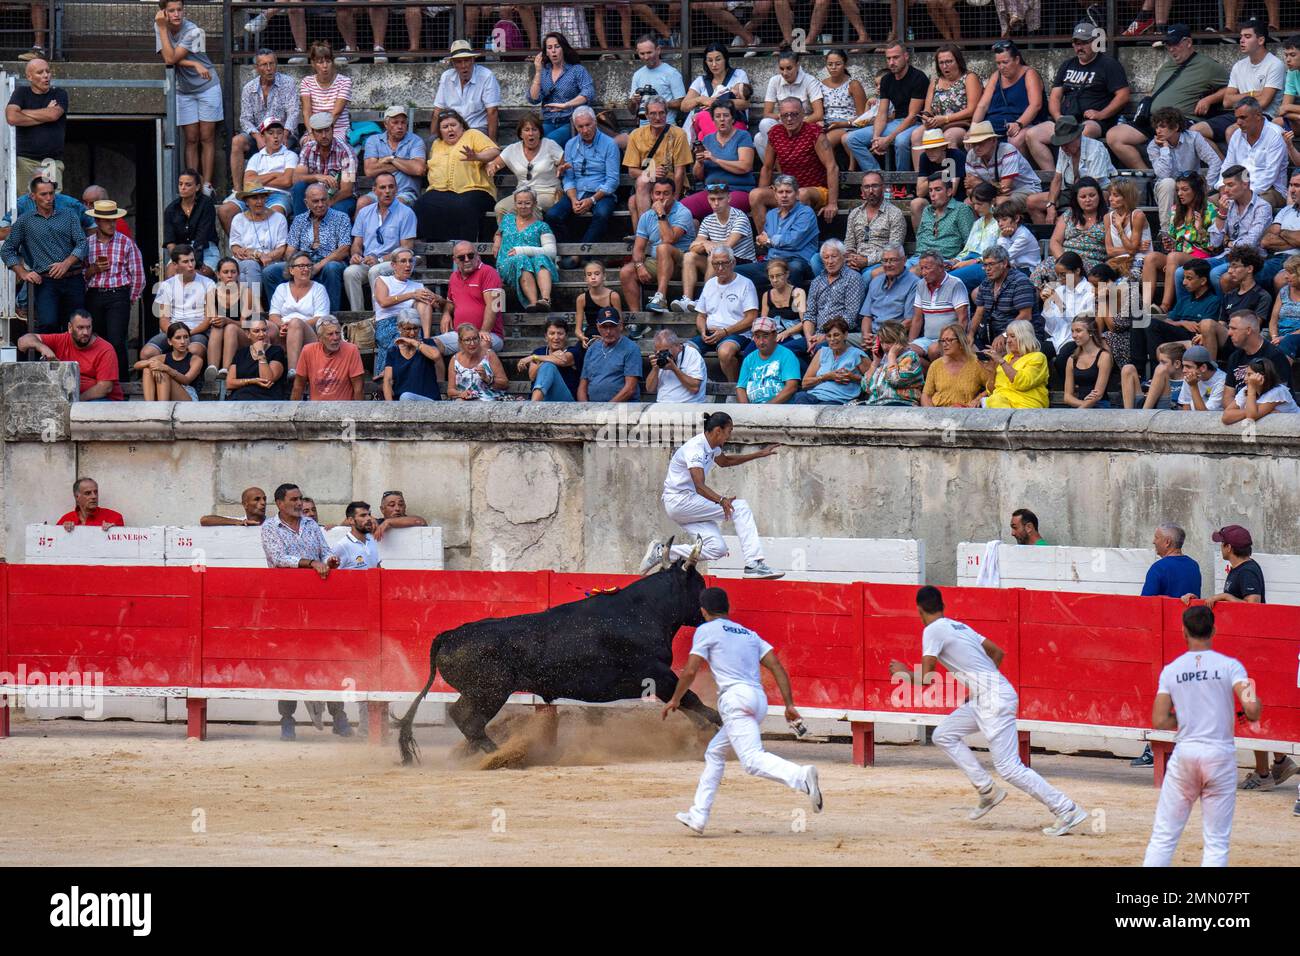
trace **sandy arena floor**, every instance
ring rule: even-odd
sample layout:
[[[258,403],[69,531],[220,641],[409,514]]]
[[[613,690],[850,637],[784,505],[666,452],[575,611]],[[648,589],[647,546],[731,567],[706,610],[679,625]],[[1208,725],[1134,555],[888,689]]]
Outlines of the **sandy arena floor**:
[[[1149,770],[1130,769],[1126,760],[1034,754],[1034,767],[1094,812],[1093,831],[1054,840],[1039,834],[1050,814],[1017,790],[978,824],[964,819],[974,792],[940,750],[932,746],[881,746],[875,768],[852,767],[848,744],[768,742],[770,750],[797,761],[818,763],[827,806],[823,815],[812,815],[805,797],[729,766],[707,837],[695,837],[672,818],[693,797],[703,748],[685,717],[660,724],[656,711],[606,712],[597,724],[586,711],[561,710],[557,748],[546,753],[538,743],[540,724],[529,714],[506,715],[492,730],[520,760],[513,769],[488,770],[452,754],[460,736],[450,727],[418,727],[424,762],[412,770],[398,766],[395,746],[378,748],[300,726],[297,744],[281,743],[275,726],[212,725],[208,742],[185,742],[181,725],[15,720],[13,738],[0,741],[0,800],[8,822],[0,833],[0,859],[27,864],[378,864],[602,864],[1135,865],[1141,862],[1157,797]],[[1239,793],[1232,846],[1235,862],[1271,852],[1281,831],[1300,826],[1290,815],[1295,790],[1287,784],[1275,791]],[[1176,860],[1181,866],[1200,863],[1200,811],[1194,813]]]

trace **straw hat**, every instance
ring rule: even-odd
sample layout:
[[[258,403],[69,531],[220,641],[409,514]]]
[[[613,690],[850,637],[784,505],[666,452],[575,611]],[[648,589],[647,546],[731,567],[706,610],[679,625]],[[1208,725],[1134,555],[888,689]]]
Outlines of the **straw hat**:
[[[94,202],[93,207],[89,212],[90,218],[101,219],[118,219],[124,217],[128,214],[126,210],[118,207],[115,201],[111,200],[98,200]]]
[[[986,120],[971,125],[967,134],[963,141],[965,145],[974,145],[989,139],[997,137],[991,122]]]

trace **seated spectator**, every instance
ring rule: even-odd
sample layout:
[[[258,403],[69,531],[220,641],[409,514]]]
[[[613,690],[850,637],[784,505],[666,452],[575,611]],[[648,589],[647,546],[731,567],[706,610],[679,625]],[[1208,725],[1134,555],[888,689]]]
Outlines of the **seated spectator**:
[[[803,338],[803,318],[807,303],[805,290],[790,285],[788,265],[781,259],[768,259],[765,264],[769,288],[760,298],[760,315],[773,319],[777,329],[777,344],[783,344],[791,338]]]
[[[351,217],[356,205],[354,192],[357,169],[355,153],[343,140],[335,136],[333,119],[331,113],[316,113],[308,118],[308,135],[299,145],[299,163],[294,173],[293,200],[295,217],[306,211],[305,192],[312,183],[319,183],[327,189],[329,207]]]
[[[985,377],[978,358],[962,325],[954,322],[941,330],[938,338],[939,356],[929,365],[920,404],[925,407],[977,407],[985,389]]]
[[[1032,272],[1030,277],[1039,288],[1053,280],[1055,259],[1067,251],[1076,253],[1081,259],[1085,272],[1104,262],[1106,257],[1104,218],[1108,210],[1100,185],[1087,177],[1076,182],[1069,208],[1058,216],[1048,246],[1049,254]]]
[[[927,252],[920,257],[917,271],[921,281],[917,284],[909,334],[910,343],[923,354],[938,357],[937,339],[940,329],[954,321],[966,327],[969,313],[969,297],[961,280],[947,274],[943,260],[937,252]],[[999,250],[990,250],[986,255],[986,267],[995,260],[990,258]]]
[[[1153,311],[1146,333],[1148,354],[1154,351],[1153,344],[1186,341],[1201,333],[1202,322],[1217,323],[1221,310],[1222,299],[1215,292],[1210,280],[1211,272],[1208,262],[1200,259],[1192,259],[1182,269],[1182,286],[1187,294],[1177,299],[1173,309],[1166,316]]]
[[[594,341],[586,350],[576,398],[581,402],[635,402],[639,400],[642,358],[637,344],[624,336],[621,316],[614,308],[599,309],[597,316],[598,341]]]
[[[636,223],[651,206],[653,185],[661,179],[673,182],[675,194],[683,196],[687,169],[695,163],[692,150],[683,129],[669,123],[669,107],[663,96],[651,96],[646,101],[645,109],[648,123],[629,134],[623,161],[634,181],[627,208],[632,221]],[[672,70],[674,76],[680,77],[676,70]]]
[[[963,281],[970,293],[985,279],[982,265],[982,255],[986,249],[999,243],[1001,230],[998,219],[994,214],[994,203],[997,197],[996,189],[990,184],[982,182],[972,191],[967,202],[973,212],[974,220],[964,246],[956,255],[949,271]]]
[[[937,174],[940,178],[949,183],[953,198],[959,201],[965,201],[967,197],[965,186],[965,151],[950,147],[942,131],[934,129],[927,131],[914,148],[918,153],[916,195],[910,202],[909,207],[914,231],[919,229],[923,211],[929,202],[929,179]]]
[[[1031,198],[1042,191],[1040,178],[1034,168],[1011,143],[1000,142],[990,123],[986,121],[973,123],[963,142],[967,149],[966,157],[965,186],[969,194],[982,182],[986,182],[997,188],[999,198],[1004,200],[1016,196],[1029,205]]]
[[[713,275],[709,257],[714,248],[724,245],[731,249],[738,265],[753,262],[757,256],[751,222],[742,212],[731,209],[731,194],[726,183],[711,183],[703,193],[713,211],[704,217],[697,233],[683,259],[682,280],[683,296],[671,303],[672,311],[687,312],[695,309],[695,293],[701,271],[706,282]],[[690,209],[689,204],[683,201],[682,205]]]
[[[766,156],[769,134],[778,125],[779,114],[784,110],[783,101],[790,98],[799,99],[801,114],[810,125],[819,126],[824,119],[824,91],[819,81],[799,66],[799,54],[786,47],[779,51],[777,59],[777,71],[769,80],[764,96],[763,115],[758,128],[759,132],[754,136],[755,146],[760,156]]]
[[[423,516],[407,515],[407,506],[403,493],[399,490],[390,490],[382,493],[380,509],[381,515],[377,520],[377,527],[373,533],[377,541],[381,540],[388,531],[411,527],[425,527],[429,524]]]
[[[1142,409],[1169,408],[1178,410],[1177,397],[1171,383],[1179,383],[1184,377],[1183,355],[1190,349],[1182,342],[1167,342],[1156,349],[1157,360],[1146,393],[1142,392],[1142,378],[1134,364],[1127,364],[1120,369],[1120,382],[1124,408],[1134,408],[1140,400]]]
[[[1025,138],[1028,131],[1038,121],[1044,105],[1044,92],[1042,80],[1037,71],[1027,65],[1021,52],[1013,41],[1005,40],[993,44],[994,71],[984,85],[982,94],[971,118],[971,131],[984,122],[988,122],[990,131],[997,137],[1005,137],[1008,145],[1018,152],[1025,149]],[[963,142],[970,146],[969,134]]]
[[[880,273],[879,265],[886,247],[895,244],[902,244],[906,236],[907,224],[903,213],[895,204],[883,200],[883,175],[879,170],[863,172],[861,187],[862,204],[850,211],[846,225],[845,243],[849,268],[864,272],[864,282]],[[865,272],[875,266],[870,275]]]
[[[933,173],[929,181],[929,203],[922,212],[920,224],[916,232],[915,254],[909,261],[909,265],[915,265],[923,254],[935,253],[944,261],[952,261],[962,249],[974,222],[974,214],[968,205],[954,199],[951,183],[945,180],[942,173]]]
[[[294,217],[288,232],[286,258],[268,265],[262,272],[263,288],[269,298],[273,298],[278,285],[287,279],[286,266],[295,253],[305,252],[312,261],[311,278],[323,285],[328,293],[331,312],[341,310],[343,278],[351,252],[351,236],[352,224],[347,215],[330,206],[328,189],[320,183],[311,183],[303,194],[308,211]]]
[[[106,531],[113,527],[125,526],[124,518],[119,512],[99,506],[99,494],[97,482],[91,478],[83,477],[75,481],[73,487],[75,507],[55,522],[63,527],[65,531],[70,532],[77,526],[98,526]]]
[[[142,373],[143,397],[145,401],[178,401],[183,402],[198,401],[197,389],[193,386],[204,370],[204,358],[189,351],[190,330],[184,322],[174,322],[168,327],[167,340],[170,347],[167,353],[155,355],[137,362],[132,368]]]
[[[239,283],[238,263],[232,258],[224,256],[216,265],[216,284],[210,291],[205,307],[205,319],[209,336],[208,363],[216,367],[218,377],[224,376],[226,367],[237,349],[249,343],[244,325],[255,314],[261,314],[260,303],[253,298],[256,290]]]
[[[1227,360],[1219,363],[1226,376],[1223,399],[1224,407],[1228,409],[1238,393],[1246,387],[1247,367],[1257,358],[1269,360],[1273,365],[1278,382],[1290,383],[1290,367],[1287,356],[1261,336],[1258,314],[1249,310],[1238,310],[1231,314],[1228,325],[1228,336],[1233,348]]]
[[[308,60],[311,70],[299,83],[300,116],[313,118],[323,114],[330,118],[330,130],[332,137],[342,142],[347,141],[351,123],[349,105],[352,95],[352,81],[349,76],[339,73],[336,67],[349,62],[348,54],[354,52],[356,34],[350,29],[344,36],[352,35],[352,43],[345,39],[346,46],[341,57],[336,59],[330,44],[323,41],[314,42],[308,50]]]
[[[999,340],[1015,321],[1025,321],[1034,324],[1034,306],[1038,296],[1033,285],[1021,271],[1011,268],[1007,252],[998,245],[985,252],[983,262],[986,278],[977,289],[974,297],[975,309],[969,325],[971,340],[978,343],[990,343],[1000,349]],[[932,295],[928,279],[923,291],[930,296],[926,308],[937,309],[945,303],[942,289]],[[955,308],[953,320],[965,325],[965,309]],[[954,304],[967,302],[963,284],[960,298],[953,300]],[[939,355],[935,345],[927,342],[933,359]],[[922,288],[918,287],[918,315],[921,311]],[[949,277],[943,281],[955,290],[949,281],[956,277]],[[949,320],[946,314],[940,328]],[[927,313],[926,322],[929,328],[930,319]]]
[[[597,99],[592,76],[581,63],[579,55],[561,32],[549,32],[543,38],[543,52],[536,55],[533,62],[534,72],[527,98],[529,103],[540,107],[544,118],[544,135],[564,148],[574,133],[578,110],[585,106],[589,111]],[[574,36],[581,46],[585,46],[585,20],[583,26],[583,37]],[[593,112],[591,119],[594,128],[595,118]]]
[[[450,109],[464,117],[468,127],[484,133],[489,140],[496,142],[501,95],[499,81],[491,69],[476,62],[478,55],[469,39],[459,39],[452,42],[448,59],[452,67],[442,73],[434,100],[435,111]]]
[[[1049,374],[1047,359],[1041,351],[1031,323],[1022,320],[1011,323],[1005,334],[1005,354],[1000,356],[990,348],[981,353],[981,361],[988,373],[993,374],[989,396],[984,400],[984,408],[1047,408],[1049,404],[1047,385]]]
[[[1216,358],[1228,339],[1228,321],[1233,313],[1244,310],[1253,312],[1261,329],[1266,326],[1272,310],[1272,296],[1256,280],[1257,273],[1262,264],[1262,257],[1256,247],[1239,245],[1231,248],[1226,255],[1228,267],[1221,281],[1223,296],[1217,321],[1202,322],[1201,331],[1204,344]]]
[[[820,125],[805,118],[801,102],[794,96],[781,100],[780,124],[769,131],[757,185],[749,194],[750,213],[756,229],[761,228],[769,209],[778,203],[774,184],[783,179],[791,181],[796,188],[798,201],[815,213],[819,210],[825,222],[831,222],[837,213],[839,170],[833,151]]]
[[[380,275],[373,289],[375,304],[374,324],[377,350],[381,349],[386,353],[395,340],[398,329],[396,319],[406,310],[413,310],[422,325],[422,337],[427,338],[432,335],[434,309],[446,304],[444,299],[429,290],[420,282],[412,278],[416,256],[408,249],[399,249],[393,260],[393,275]],[[381,375],[387,357],[376,351],[376,376]]]
[[[803,318],[803,336],[788,337],[784,344],[797,354],[811,355],[826,341],[825,328],[833,318],[845,319],[846,325],[850,319],[856,324],[866,292],[860,273],[846,267],[845,245],[837,239],[829,239],[821,244],[820,255],[824,271],[814,279],[808,290],[806,308]]]
[[[713,110],[715,129],[695,144],[693,178],[697,183],[706,185],[706,189],[686,197],[683,202],[695,218],[704,218],[712,205],[706,201],[712,192],[721,191],[729,196],[729,205],[743,214],[750,212],[750,194],[757,184],[757,177],[753,171],[755,156],[753,141],[747,131],[736,126],[731,100],[717,103]]]
[[[1017,545],[1024,546],[1048,546],[1048,542],[1039,534],[1039,520],[1033,511],[1021,507],[1013,512],[1010,521],[1010,532]]]
[[[695,308],[698,333],[690,342],[704,356],[716,349],[722,371],[727,380],[736,381],[740,372],[740,361],[757,346],[752,339],[751,329],[758,316],[759,301],[755,285],[737,270],[734,255],[729,247],[719,246],[709,255],[714,276],[707,281]]]
[[[548,224],[538,216],[537,195],[525,186],[514,193],[514,211],[501,217],[498,230],[494,238],[494,255],[502,281],[511,283],[525,312],[548,312],[551,307],[552,283],[559,279],[556,263],[557,248],[554,234]]]
[[[77,363],[79,374],[79,401],[122,401],[124,396],[119,384],[117,354],[108,342],[94,334],[92,317],[84,309],[76,309],[70,315],[66,333],[26,333],[19,338],[17,345],[19,351],[36,350],[45,360]]]
[[[177,244],[190,245],[206,274],[212,274],[221,255],[216,230],[216,210],[212,199],[202,191],[201,173],[192,169],[187,169],[180,173],[177,182],[177,197],[169,203],[164,212],[164,247],[168,264],[165,278],[171,278],[175,270],[169,255]]]
[[[1205,182],[1219,182],[1222,168],[1222,158],[1209,141],[1193,129],[1186,128],[1186,120],[1183,113],[1173,107],[1166,107],[1152,113],[1153,136],[1148,140],[1146,150],[1155,179],[1153,191],[1162,230],[1171,234],[1176,218],[1181,225],[1189,218],[1185,211],[1180,220],[1175,213],[1183,199],[1178,192],[1179,181],[1198,177],[1200,186],[1199,205],[1192,208],[1205,212]],[[1134,129],[1128,125],[1115,127],[1111,135]],[[1203,162],[1207,172],[1202,178],[1199,169]],[[1128,168],[1141,168],[1140,164],[1133,164]]]
[[[1257,276],[1257,281],[1269,291],[1281,290],[1288,283],[1281,273],[1288,258],[1300,253],[1300,170],[1288,177],[1287,204],[1278,210],[1260,242],[1261,251],[1265,258],[1264,264]]]
[[[415,204],[418,225],[416,234],[423,242],[449,242],[468,232],[480,239],[485,235],[484,218],[494,209],[497,197],[493,181],[486,171],[488,165],[500,155],[500,148],[478,130],[468,128],[465,119],[453,110],[443,109],[436,114],[437,134],[429,146],[427,165],[427,187]]]
[[[657,285],[656,291],[647,304],[648,311],[661,313],[669,311],[667,290],[696,234],[695,222],[689,211],[676,199],[676,187],[671,179],[660,179],[655,182],[652,195],[652,205],[638,218],[630,262],[620,269],[620,279],[624,301],[632,311],[641,311],[641,286]]]
[[[301,124],[302,116],[297,82],[286,73],[278,70],[277,55],[273,50],[263,47],[256,50],[253,61],[255,75],[241,89],[238,130],[232,138],[229,153],[232,184],[243,184],[246,163],[254,153],[268,145],[260,127],[268,117],[278,118],[291,136]]]
[[[756,239],[756,247],[766,247],[766,258],[782,258],[788,265],[792,284],[803,286],[821,270],[821,264],[818,255],[819,229],[817,217],[811,208],[797,200],[797,183],[794,177],[782,174],[774,180],[777,206],[767,212],[762,229]],[[758,287],[766,286],[765,265],[756,261],[738,270]]]
[[[1181,363],[1182,381],[1173,406],[1185,410],[1208,411],[1222,411],[1224,386],[1226,381],[1226,375],[1216,364],[1205,348],[1201,346],[1192,346],[1184,350]]]
[[[682,342],[672,329],[664,329],[657,333],[654,339],[654,349],[645,383],[645,392],[656,395],[657,403],[701,403],[705,401],[708,381],[707,368],[703,357],[692,342]]]
[[[1071,324],[1079,316],[1095,316],[1096,306],[1094,290],[1085,273],[1080,257],[1075,252],[1064,252],[1055,262],[1056,283],[1042,286],[1039,296],[1043,303],[1042,310],[1045,337],[1051,344],[1056,356],[1056,362],[1062,374],[1072,345]]]
[[[1065,376],[1064,400],[1067,405],[1074,408],[1107,408],[1112,407],[1106,392],[1113,372],[1113,358],[1107,345],[1101,337],[1094,320],[1081,317],[1075,319],[1071,325],[1072,338],[1076,348],[1067,360]]]
[[[1027,223],[1028,217],[1024,204],[1017,199],[1012,198],[1004,201],[995,207],[994,214],[999,226],[998,245],[1007,251],[1012,268],[1021,271],[1027,276],[1041,261],[1040,244],[1028,227]]]
[[[1122,276],[1104,262],[1088,272],[1088,279],[1093,285],[1096,305],[1095,320],[1103,339],[1111,350],[1115,365],[1122,369],[1132,361],[1131,337],[1134,314],[1140,314],[1139,293],[1128,280],[1126,276]]]
[[[298,165],[298,155],[285,145],[287,133],[281,117],[269,115],[262,123],[261,130],[267,145],[252,156],[243,174],[242,186],[244,191],[265,187],[268,191],[265,204],[269,210],[277,210],[285,217],[291,216],[293,207],[292,189],[294,171]],[[249,208],[245,200],[237,191],[232,193],[216,211],[223,230],[229,234],[235,216]]]
[[[1287,260],[1280,275],[1286,280],[1279,289],[1273,305],[1269,322],[1269,341],[1276,346],[1293,362],[1300,348],[1300,255],[1292,255]]]
[[[548,320],[545,332],[546,344],[519,360],[516,370],[527,375],[532,384],[531,402],[554,401],[573,402],[577,393],[580,381],[580,372],[584,357],[583,346],[568,344],[569,325],[563,316],[551,316]]]
[[[370,570],[381,566],[377,540],[372,536],[377,527],[368,503],[363,501],[352,501],[345,507],[345,519],[341,526],[348,528],[347,533],[331,547],[331,555],[337,560],[339,570]]]
[[[317,341],[320,321],[330,315],[328,296],[323,286],[310,278],[312,264],[307,253],[298,253],[290,264],[291,280],[277,287],[270,306],[268,331],[271,341],[285,345],[289,370],[297,369],[299,357],[305,345]]]
[[[1224,158],[1221,179],[1215,186],[1221,187],[1230,167],[1239,166],[1244,168],[1255,194],[1268,203],[1274,213],[1284,205],[1288,178],[1288,150],[1280,128],[1269,121],[1256,96],[1244,96],[1237,101],[1234,111],[1239,129],[1231,135]],[[1195,127],[1204,134],[1204,123]]]
[[[869,335],[878,332],[882,324],[888,321],[898,322],[905,327],[912,322],[918,289],[923,283],[917,274],[906,268],[906,254],[901,244],[893,244],[885,247],[881,261],[882,273],[869,281],[860,312],[864,346],[869,347]]]
[[[741,403],[770,404],[784,404],[790,402],[800,387],[799,363],[793,352],[783,346],[777,345],[775,324],[771,319],[755,318],[752,325],[754,349],[744,358],[737,381],[737,401]]]
[[[1138,208],[1139,194],[1135,181],[1129,178],[1117,178],[1107,186],[1107,196],[1109,209],[1104,220],[1107,263],[1118,272],[1134,281],[1142,279],[1144,258],[1152,249],[1151,229],[1144,213]]]
[[[442,354],[435,339],[423,335],[421,318],[415,310],[407,308],[399,312],[396,319],[396,338],[387,351],[382,368],[382,389],[385,401],[435,401],[441,399],[441,382],[443,377]]]
[[[479,401],[498,401],[507,399],[508,378],[495,351],[486,348],[480,330],[470,323],[462,323],[456,330],[458,351],[450,357],[446,379],[448,398],[454,400]],[[439,336],[439,345],[445,348],[443,342],[444,336]]]
[[[543,214],[550,210],[563,195],[559,169],[564,162],[564,148],[554,141],[543,136],[541,121],[537,117],[529,115],[520,120],[515,131],[519,140],[503,148],[500,155],[486,166],[485,173],[492,178],[497,173],[507,168],[516,178],[516,190],[530,188],[537,197],[536,208]],[[498,222],[505,215],[514,211],[513,194],[498,201],[494,209]]]
[[[937,131],[943,135],[950,150],[960,147],[982,95],[982,87],[977,76],[967,70],[965,58],[960,45],[953,43],[943,43],[936,47],[934,72],[917,125],[911,135],[913,149],[920,147],[927,133]],[[959,178],[964,177],[964,154],[956,172]]]
[[[365,140],[363,169],[366,176],[375,177],[387,173],[394,176],[397,188],[396,200],[406,206],[414,206],[420,194],[427,161],[426,148],[422,138],[411,130],[407,107],[398,104],[387,107],[383,115],[384,132],[371,135]],[[372,193],[361,197],[357,203],[358,213],[378,198]],[[494,132],[489,135],[489,139],[495,139]],[[492,119],[495,126],[495,108]],[[496,83],[495,76],[490,82]],[[454,71],[447,71],[446,76]]]
[[[267,200],[272,192],[262,185],[250,190],[243,190],[235,195],[247,203],[247,210],[234,216],[229,233],[230,255],[239,262],[240,282],[260,290],[262,271],[266,266],[284,259],[287,251],[288,225],[285,217],[278,212],[267,207]]]
[[[1068,204],[1068,197],[1075,184],[1087,177],[1107,184],[1117,173],[1104,142],[1084,135],[1082,125],[1075,117],[1066,114],[1056,121],[1054,132],[1050,140],[1051,145],[1059,148],[1054,174],[1047,193],[1037,193],[1030,198],[1029,207],[1035,221],[1053,223],[1056,219],[1058,209]]]
[[[282,401],[288,398],[286,371],[288,366],[285,350],[270,339],[269,324],[265,318],[255,316],[249,320],[246,331],[250,343],[235,351],[226,372],[227,399],[235,401]]]
[[[561,184],[565,193],[546,214],[546,220],[561,241],[572,240],[569,222],[572,217],[590,214],[591,220],[586,230],[578,241],[586,245],[599,242],[614,211],[620,174],[620,160],[618,148],[613,139],[598,129],[595,112],[589,107],[579,107],[574,112],[572,122],[577,134],[564,145],[564,162],[566,167]],[[566,269],[577,267],[577,257],[566,257],[561,264]]]
[[[1153,249],[1144,260],[1142,281],[1144,290],[1154,291],[1158,278],[1162,276],[1163,291],[1160,306],[1162,311],[1169,312],[1175,304],[1178,270],[1192,260],[1204,262],[1210,258],[1214,248],[1209,232],[1217,217],[1217,206],[1207,201],[1205,181],[1197,172],[1183,172],[1171,181],[1174,200],[1170,208],[1162,211],[1161,221],[1168,234],[1169,242],[1165,249]],[[1204,275],[1209,279],[1210,270],[1207,264]]]
[[[914,346],[909,345],[907,331],[901,323],[890,321],[879,326],[871,351],[872,359],[864,380],[862,404],[873,406],[920,406],[926,376],[925,366]]]
[[[904,44],[896,42],[884,48],[887,71],[881,75],[879,83],[880,96],[875,117],[872,123],[846,135],[842,145],[855,159],[862,170],[880,169],[880,159],[892,148],[894,157],[894,169],[901,171],[911,169],[912,128],[918,123],[929,90],[929,78],[921,71],[910,65],[910,52]]]
[[[362,379],[364,370],[359,350],[354,344],[343,341],[340,322],[333,316],[325,316],[316,322],[317,341],[304,345],[296,366],[296,374],[292,367],[290,373],[293,380],[291,401],[301,401],[305,390],[309,390],[311,401],[332,401],[361,400],[363,391]]]
[[[266,520],[267,498],[265,491],[253,485],[241,493],[241,505],[244,511],[244,516],[240,518],[233,518],[212,514],[201,517],[199,523],[201,527],[259,526]]]
[[[822,343],[814,349],[812,359],[801,383],[802,390],[792,397],[791,404],[840,405],[848,403],[861,395],[863,382],[871,363],[865,352],[848,341],[849,325],[843,318],[835,317],[828,320],[823,327]],[[848,274],[857,274],[847,269]]]
[[[1262,358],[1251,360],[1246,366],[1245,387],[1236,389],[1232,405],[1225,403],[1222,419],[1224,425],[1230,425],[1247,419],[1256,421],[1274,412],[1289,414],[1300,413],[1289,386],[1280,378],[1272,362]]]
[[[603,262],[593,260],[584,264],[584,277],[586,285],[583,292],[578,294],[575,309],[576,334],[584,349],[599,338],[597,323],[598,313],[605,308],[611,308],[620,313],[624,307],[619,292],[609,289],[606,284],[606,271]]]
[[[454,270],[449,281],[447,297],[444,301],[439,345],[447,355],[461,347],[459,329],[467,324],[472,325],[489,338],[490,347],[493,351],[500,350],[504,343],[498,332],[500,314],[504,311],[504,292],[500,275],[493,267],[482,262],[472,242],[461,240],[453,245]]]
[[[745,70],[731,67],[729,49],[722,43],[715,42],[708,45],[704,52],[704,72],[689,85],[682,103],[682,110],[690,113],[685,124],[692,143],[703,143],[709,135],[717,130],[715,108],[724,105],[735,129],[747,131],[749,106],[752,93],[751,81]],[[750,162],[741,172],[753,171],[753,157],[752,153]],[[696,181],[708,181],[696,173]],[[748,144],[753,149],[752,137]],[[724,142],[731,137],[723,137]]]
[[[196,273],[194,253],[188,245],[179,244],[172,248],[171,259],[177,270],[173,276],[160,284],[155,296],[155,311],[158,315],[160,332],[148,341],[139,354],[141,360],[162,354],[168,347],[167,332],[173,321],[184,322],[191,330],[190,351],[205,358],[208,338],[206,308],[207,300],[215,285],[212,280]]]
[[[397,182],[394,174],[385,172],[376,176],[373,194],[376,200],[358,212],[351,231],[351,254],[343,278],[351,311],[363,311],[365,306],[364,288],[374,286],[381,275],[393,274],[392,259],[398,250],[413,248],[417,230],[416,217],[409,207],[397,201]]]

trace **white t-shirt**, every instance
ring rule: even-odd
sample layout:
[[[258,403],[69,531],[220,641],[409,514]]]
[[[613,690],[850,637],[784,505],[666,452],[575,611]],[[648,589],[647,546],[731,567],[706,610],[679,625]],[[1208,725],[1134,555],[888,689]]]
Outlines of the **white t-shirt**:
[[[1253,64],[1248,57],[1243,57],[1236,62],[1231,69],[1228,86],[1235,88],[1241,93],[1254,95],[1270,87],[1277,91],[1265,112],[1269,117],[1276,116],[1282,101],[1282,92],[1285,86],[1286,70],[1282,61],[1272,53],[1267,53],[1258,64]]]
[[[204,275],[197,275],[188,283],[183,283],[182,277],[178,274],[160,284],[156,302],[159,306],[166,305],[171,307],[170,322],[184,322],[191,330],[200,324],[205,317],[207,295],[209,291],[215,288],[215,283]]]
[[[250,220],[242,211],[234,217],[229,233],[229,243],[231,247],[238,246],[265,253],[287,244],[288,236],[288,225],[284,216],[278,211],[273,210],[267,219],[259,222]]]
[[[330,304],[328,294],[322,284],[313,281],[310,288],[301,299],[295,298],[290,282],[285,282],[279,285],[272,296],[270,307],[270,314],[280,316],[285,321],[297,317],[313,327],[317,319],[330,314]]]
[[[1199,389],[1207,410],[1214,411],[1223,410],[1223,393],[1226,374],[1220,368],[1208,380],[1196,383]],[[1192,406],[1192,396],[1188,389],[1188,383],[1184,380],[1178,391],[1176,404],[1182,406]]]
[[[688,376],[699,379],[701,384],[696,392],[688,391],[675,374],[669,369],[659,369],[657,399],[658,403],[696,403],[704,401],[707,387],[707,370],[704,358],[691,344],[684,344],[680,355],[677,360],[679,368]]]
[[[771,77],[766,89],[765,102],[779,104],[782,99],[793,97],[803,100],[806,113],[811,111],[811,102],[822,100],[824,96],[824,89],[819,80],[799,68],[794,84],[786,84],[779,71]]]
[[[561,188],[560,179],[555,167],[564,161],[563,148],[553,141],[543,138],[539,151],[531,162],[527,159],[521,142],[513,143],[502,150],[501,159],[517,178],[516,190],[523,187],[528,186],[539,192],[554,192]],[[532,178],[528,179],[528,171],[530,164],[532,168]]]
[[[413,279],[401,280],[392,275],[378,277],[377,281],[384,284],[389,295],[394,297],[417,291],[424,287],[421,283]],[[383,307],[375,299],[375,322],[395,316],[403,310],[414,309],[414,303],[408,300],[393,306]]]
[[[663,494],[695,494],[695,485],[690,473],[690,468],[702,468],[706,482],[709,474],[715,464],[715,460],[722,452],[721,448],[714,448],[709,445],[706,435],[701,433],[680,446],[672,457],[665,480]]]
[[[703,659],[708,663],[720,695],[737,686],[748,686],[763,690],[759,662],[773,648],[753,631],[724,617],[705,623],[696,629],[690,653]]]
[[[734,68],[730,80],[730,85],[725,88],[734,92],[739,84],[753,85],[745,70],[738,68]],[[696,77],[688,89],[696,91],[701,96],[715,96],[724,90],[716,84],[712,94],[707,91],[703,75]]]
[[[1290,389],[1284,385],[1279,385],[1256,397],[1257,404],[1272,403],[1277,403],[1277,407],[1273,409],[1272,414],[1300,413],[1300,407],[1296,403]],[[1236,391],[1234,399],[1237,407],[1244,409],[1247,389],[1243,387]]]
[[[696,304],[696,311],[706,316],[706,328],[711,330],[729,327],[743,320],[746,311],[759,309],[759,304],[756,289],[752,281],[743,275],[735,274],[729,283],[722,285],[716,276],[708,279]]]
[[[924,656],[936,657],[948,672],[966,687],[971,700],[991,704],[1000,702],[1006,703],[1017,698],[1014,689],[1002,674],[983,648],[984,637],[963,623],[942,617],[925,626],[922,637],[922,652]]]
[[[262,176],[269,174],[277,174],[287,170],[293,170],[299,165],[298,154],[282,146],[279,151],[274,154],[268,154],[265,149],[260,150],[249,159],[246,169]]]
[[[1172,699],[1179,727],[1176,738],[1178,743],[1198,743],[1230,751],[1234,750],[1234,732],[1236,708],[1234,686],[1248,679],[1244,666],[1237,660],[1212,650],[1196,651],[1189,650],[1162,669],[1159,679],[1158,693],[1168,695]]]
[[[377,543],[372,535],[366,535],[365,542],[358,542],[350,530],[346,535],[331,546],[331,554],[339,558],[339,570],[364,570],[380,567],[380,559]]]

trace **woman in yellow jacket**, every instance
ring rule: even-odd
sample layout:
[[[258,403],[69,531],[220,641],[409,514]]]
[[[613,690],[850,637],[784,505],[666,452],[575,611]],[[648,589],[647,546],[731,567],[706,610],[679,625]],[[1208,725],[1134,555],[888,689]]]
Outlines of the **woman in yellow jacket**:
[[[1047,408],[1049,404],[1048,388],[1049,366],[1030,321],[1018,320],[1009,324],[1005,334],[1007,355],[1000,357],[990,349],[981,353],[981,358],[991,390],[984,402],[986,408]]]

